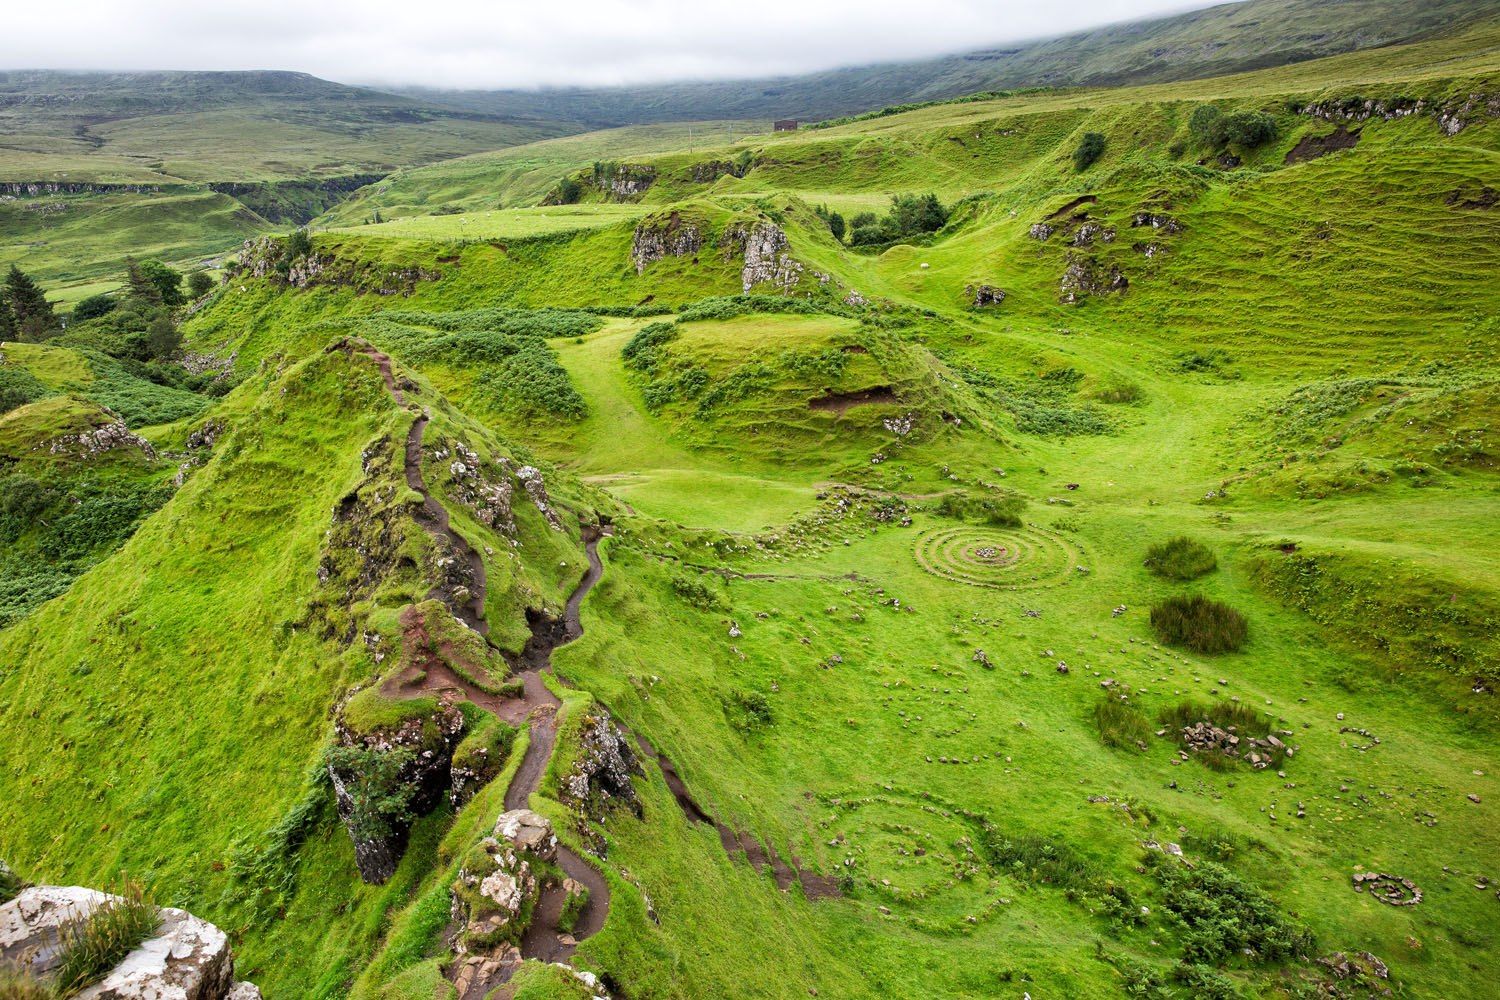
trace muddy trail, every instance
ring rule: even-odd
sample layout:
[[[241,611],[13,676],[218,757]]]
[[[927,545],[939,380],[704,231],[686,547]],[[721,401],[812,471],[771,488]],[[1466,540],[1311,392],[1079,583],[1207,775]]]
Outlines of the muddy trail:
[[[557,742],[559,698],[545,685],[542,674],[551,670],[551,651],[583,635],[579,611],[585,597],[602,576],[603,568],[596,549],[602,530],[587,524],[582,532],[589,568],[566,604],[561,622],[539,613],[527,613],[532,635],[519,657],[508,657],[524,688],[520,698],[506,698],[487,692],[449,668],[430,669],[420,686],[429,690],[452,690],[510,723],[529,723],[528,747],[504,797],[505,810],[528,808],[531,795],[538,790]],[[488,641],[489,627],[484,615],[486,578],[482,555],[452,528],[447,511],[428,489],[422,471],[422,448],[429,415],[407,401],[406,392],[415,386],[396,378],[390,357],[367,343],[349,341],[340,346],[374,360],[394,401],[418,414],[407,435],[404,464],[406,483],[423,498],[415,520],[451,550],[460,572],[448,572],[427,596],[443,601],[459,619]],[[609,887],[600,872],[563,844],[557,846],[557,863],[565,874],[588,888],[589,898],[570,935],[557,931],[556,924],[567,896],[559,885],[546,887],[520,946],[520,957],[547,962],[568,962],[579,942],[602,929],[609,911]],[[483,974],[472,978],[460,999],[481,998],[510,979],[518,962],[487,963]],[[460,959],[448,971],[452,979],[464,964]]]

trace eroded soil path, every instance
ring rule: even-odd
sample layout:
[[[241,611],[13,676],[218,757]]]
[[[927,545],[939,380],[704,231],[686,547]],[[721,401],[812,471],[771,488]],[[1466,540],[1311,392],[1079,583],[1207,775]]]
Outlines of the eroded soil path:
[[[512,723],[527,722],[530,742],[504,797],[505,810],[528,808],[530,796],[538,790],[557,742],[559,698],[548,688],[541,675],[551,670],[551,651],[582,636],[581,603],[602,576],[603,566],[596,550],[602,530],[585,525],[583,533],[589,569],[568,599],[561,622],[539,614],[530,616],[532,635],[519,657],[508,658],[524,686],[521,698],[504,698],[485,691],[447,667],[429,672],[421,687],[432,690],[457,690],[470,701]],[[406,391],[415,387],[396,378],[390,357],[366,342],[348,341],[345,346],[374,360],[394,401],[417,414],[405,443],[404,468],[406,483],[424,499],[415,519],[434,537],[442,539],[464,566],[465,594],[449,580],[438,584],[428,596],[442,600],[462,622],[487,639],[490,627],[484,616],[486,577],[482,555],[452,527],[448,513],[427,487],[422,470],[422,448],[429,415],[417,405],[408,403]],[[568,847],[559,843],[556,860],[567,876],[588,888],[588,901],[569,934],[555,927],[567,896],[559,885],[545,889],[520,946],[520,957],[549,962],[567,962],[582,940],[601,930],[608,915],[609,887],[600,872]],[[470,982],[461,999],[481,998],[510,979],[516,964],[505,963]]]

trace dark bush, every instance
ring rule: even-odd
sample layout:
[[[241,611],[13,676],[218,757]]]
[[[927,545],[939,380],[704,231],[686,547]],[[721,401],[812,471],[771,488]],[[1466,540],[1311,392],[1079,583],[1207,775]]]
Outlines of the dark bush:
[[[1267,896],[1222,866],[1202,859],[1190,868],[1168,855],[1148,852],[1146,860],[1149,869],[1164,890],[1165,909],[1184,926],[1183,949],[1187,964],[1221,965],[1240,953],[1247,954],[1253,962],[1274,963],[1308,959],[1317,945],[1311,931],[1287,918]]]
[[[1076,171],[1081,172],[1094,164],[1102,155],[1105,149],[1105,138],[1102,133],[1094,132],[1087,132],[1083,136],[1073,155],[1073,160]]]
[[[1148,548],[1145,564],[1155,575],[1174,580],[1190,580],[1204,575],[1216,568],[1216,558],[1213,552],[1201,543],[1185,536],[1180,536],[1164,542],[1154,544]]]
[[[1274,118],[1265,112],[1246,110],[1224,113],[1212,105],[1200,105],[1189,118],[1189,132],[1195,143],[1201,147],[1215,149],[1231,144],[1246,148],[1253,148],[1275,139],[1278,131]]]
[[[1150,622],[1161,641],[1170,645],[1183,646],[1196,652],[1208,654],[1238,650],[1247,639],[1247,623],[1241,614],[1227,605],[1200,595],[1170,597],[1154,606],[1150,613]]]
[[[73,322],[82,322],[109,314],[118,304],[112,296],[105,294],[98,294],[86,298],[78,302],[73,309],[72,316]]]

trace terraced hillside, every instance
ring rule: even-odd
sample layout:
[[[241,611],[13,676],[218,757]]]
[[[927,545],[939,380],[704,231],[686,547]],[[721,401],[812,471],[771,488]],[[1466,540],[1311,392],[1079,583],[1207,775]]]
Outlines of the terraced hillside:
[[[179,317],[192,379],[129,354],[109,313],[40,345],[5,345],[0,389],[0,531],[6,532],[0,663],[0,858],[35,881],[102,884],[123,870],[231,934],[239,975],[271,997],[1238,997],[1487,996],[1495,960],[1500,574],[1495,429],[1500,293],[1500,27],[1485,21],[1427,41],[1195,82],[1026,94],[924,107],[782,136],[688,144],[676,129],[569,139],[407,171],[330,213],[326,231],[250,239],[224,281]]]

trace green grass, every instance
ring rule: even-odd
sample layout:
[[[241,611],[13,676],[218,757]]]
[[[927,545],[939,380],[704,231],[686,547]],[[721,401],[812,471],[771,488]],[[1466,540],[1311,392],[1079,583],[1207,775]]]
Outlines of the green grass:
[[[238,387],[204,411],[230,427],[209,460],[111,556],[0,634],[1,854],[36,879],[99,882],[124,866],[234,932],[241,973],[278,998],[440,994],[449,894],[458,861],[492,826],[527,733],[470,805],[422,818],[389,885],[362,887],[316,767],[340,697],[400,662],[370,652],[427,589],[416,532],[402,574],[327,618],[354,627],[347,642],[318,630],[338,591],[316,582],[332,510],[365,476],[372,443],[407,431],[371,365],[324,349],[337,336],[361,335],[390,353],[431,416],[423,472],[460,532],[488,556],[491,640],[514,652],[527,639],[526,609],[556,613],[583,570],[573,515],[596,511],[613,519],[604,577],[582,607],[584,636],[554,653],[564,704],[560,748],[533,804],[577,847],[584,838],[555,793],[575,760],[578,712],[601,704],[667,755],[706,811],[843,886],[843,898],[811,902],[725,852],[713,828],[687,822],[652,761],[635,781],[643,804],[588,830],[604,844],[611,917],[574,957],[631,996],[863,997],[1118,996],[1124,988],[1269,998],[1317,988],[1314,955],[1370,950],[1409,996],[1480,995],[1496,956],[1490,897],[1471,888],[1495,858],[1494,629],[1500,580],[1492,458],[1496,218],[1447,202],[1451,193],[1495,185],[1500,128],[1485,118],[1448,138],[1427,115],[1367,123],[1355,148],[1287,167],[1291,145],[1333,128],[1287,112],[1287,98],[1424,96],[1439,102],[1484,89],[1495,70],[1491,31],[1197,83],[1037,94],[930,107],[758,142],[749,174],[691,184],[691,165],[743,145],[683,151],[680,133],[634,134],[632,146],[542,150],[530,168],[504,154],[402,174],[387,191],[393,220],[453,203],[476,214],[601,156],[660,166],[645,209],[700,221],[709,237],[752,215],[781,224],[805,276],[788,301],[740,300],[740,262],[715,247],[634,270],[631,217],[603,205],[573,209],[593,226],[472,242],[447,230],[467,215],[434,216],[419,239],[368,225],[313,238],[356,282],[292,290],[244,279],[186,325],[189,347],[237,357]],[[492,462],[538,462],[567,524],[555,532],[517,491],[518,544],[472,516],[449,467],[459,442]],[[932,238],[867,255],[837,245],[810,207],[885,204],[892,193],[932,190],[961,205]],[[5,455],[36,463],[31,444],[93,412],[74,398],[105,377],[81,353],[18,352],[50,397],[0,422]],[[1225,172],[1172,153],[1194,105],[1205,101],[1275,114],[1282,138]],[[1200,720],[1285,739],[1296,751],[1265,770],[1184,763],[1176,729]],[[1030,226],[1087,193],[1090,219],[1117,232],[1087,249],[1029,237]],[[1129,288],[1065,304],[1058,288],[1071,249],[1123,269]],[[1348,885],[1355,870],[1396,871],[1424,887],[1422,906],[1389,908]],[[1192,642],[1230,632],[1239,652],[1210,655],[1161,641],[1151,608],[1180,606]],[[528,965],[519,995],[568,996],[562,972]],[[1070,158],[1085,130],[1106,135],[1105,154],[1081,176]],[[885,387],[900,400],[817,409],[809,401]],[[986,587],[930,571],[931,538],[951,538],[943,557]],[[372,291],[389,270],[434,271],[396,296]],[[1130,226],[1140,211],[1170,213],[1181,233]],[[1006,289],[1001,305],[972,309],[971,282]],[[387,467],[373,488],[400,504],[400,476]],[[882,421],[910,410],[919,430],[899,435]],[[365,561],[352,546],[333,565],[354,575]],[[149,429],[165,447],[183,426]],[[876,304],[845,309],[849,288]]]
[[[125,883],[117,897],[98,905],[84,919],[60,928],[53,988],[57,996],[64,998],[75,996],[96,983],[141,943],[155,933],[161,919],[157,906],[148,900],[139,884]]]

